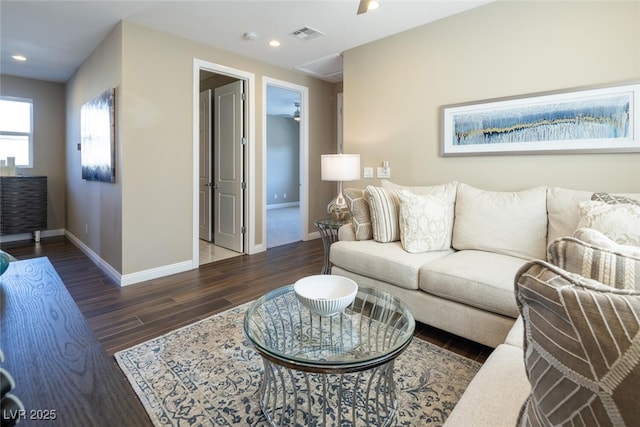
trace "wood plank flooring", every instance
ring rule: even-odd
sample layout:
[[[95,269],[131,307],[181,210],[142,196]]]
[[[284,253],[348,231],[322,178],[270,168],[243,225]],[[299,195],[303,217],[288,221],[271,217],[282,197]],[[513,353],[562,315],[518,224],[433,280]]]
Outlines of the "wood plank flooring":
[[[84,316],[107,353],[111,354],[227,309],[252,300],[275,288],[294,282],[301,277],[319,273],[322,265],[323,253],[321,239],[293,243],[273,248],[259,254],[240,256],[204,265],[198,269],[138,284],[120,287],[101,271],[91,260],[65,237],[42,238],[39,244],[28,241],[4,243],[1,248],[20,259],[44,256],[49,258]],[[483,363],[493,349],[423,324],[417,323],[416,336],[469,358]]]

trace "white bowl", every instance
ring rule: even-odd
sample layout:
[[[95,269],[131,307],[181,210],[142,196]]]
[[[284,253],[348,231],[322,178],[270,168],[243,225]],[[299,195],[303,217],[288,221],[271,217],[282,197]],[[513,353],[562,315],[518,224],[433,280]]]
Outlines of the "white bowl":
[[[294,291],[299,301],[310,310],[315,313],[324,316],[331,316],[343,311],[354,300],[358,290],[358,286],[356,282],[348,278],[334,275],[316,275],[303,278],[297,281],[294,285]]]

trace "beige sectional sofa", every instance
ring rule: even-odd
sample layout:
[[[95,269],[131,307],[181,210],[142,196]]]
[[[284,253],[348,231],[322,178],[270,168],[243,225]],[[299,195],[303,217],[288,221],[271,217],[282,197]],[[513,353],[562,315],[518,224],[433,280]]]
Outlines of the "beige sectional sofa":
[[[345,225],[339,231],[339,241],[332,245],[330,255],[332,273],[352,278],[361,285],[382,289],[397,295],[408,304],[417,320],[455,334],[495,348],[447,421],[447,425],[501,426],[515,425],[521,407],[530,391],[523,361],[523,326],[514,291],[514,279],[521,269],[532,260],[547,260],[547,246],[561,237],[570,236],[581,227],[611,227],[601,214],[603,209],[615,209],[616,204],[608,203],[606,194],[552,187],[540,187],[514,192],[485,191],[462,183],[455,182],[442,185],[405,187],[383,180],[381,187],[344,190],[353,214],[352,224]],[[416,195],[441,206],[435,213],[440,219],[435,228],[421,222],[419,213],[403,210],[403,203],[414,200]],[[448,237],[434,242],[419,235],[449,233]],[[627,229],[612,237],[623,244]],[[640,201],[640,193],[617,195]],[[419,247],[429,250],[415,250],[416,234]],[[627,225],[636,229],[639,223]],[[426,209],[423,216],[432,214]]]

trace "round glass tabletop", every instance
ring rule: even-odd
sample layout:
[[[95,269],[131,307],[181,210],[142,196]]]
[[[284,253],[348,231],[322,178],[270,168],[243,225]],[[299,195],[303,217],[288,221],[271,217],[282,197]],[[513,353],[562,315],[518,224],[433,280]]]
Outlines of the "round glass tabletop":
[[[298,302],[292,284],[270,292],[257,300],[247,310],[244,320],[244,332],[262,356],[279,364],[303,371],[320,372],[353,372],[371,368],[385,363],[397,357],[411,341],[415,327],[415,321],[407,305],[389,293],[370,288],[360,287],[353,303],[342,312],[332,316],[318,316]]]

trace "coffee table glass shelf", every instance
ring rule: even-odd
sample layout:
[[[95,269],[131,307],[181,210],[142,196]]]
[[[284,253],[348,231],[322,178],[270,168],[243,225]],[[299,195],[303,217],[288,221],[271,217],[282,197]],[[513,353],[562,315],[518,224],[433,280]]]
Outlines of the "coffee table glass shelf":
[[[392,424],[397,410],[398,400],[393,374],[394,360],[410,344],[415,327],[414,318],[406,305],[391,294],[375,289],[360,287],[353,303],[342,312],[331,316],[318,316],[299,303],[292,284],[272,291],[255,301],[246,312],[244,320],[244,331],[263,359],[264,370],[260,393],[260,405],[270,424],[277,426],[370,426],[387,426]]]

